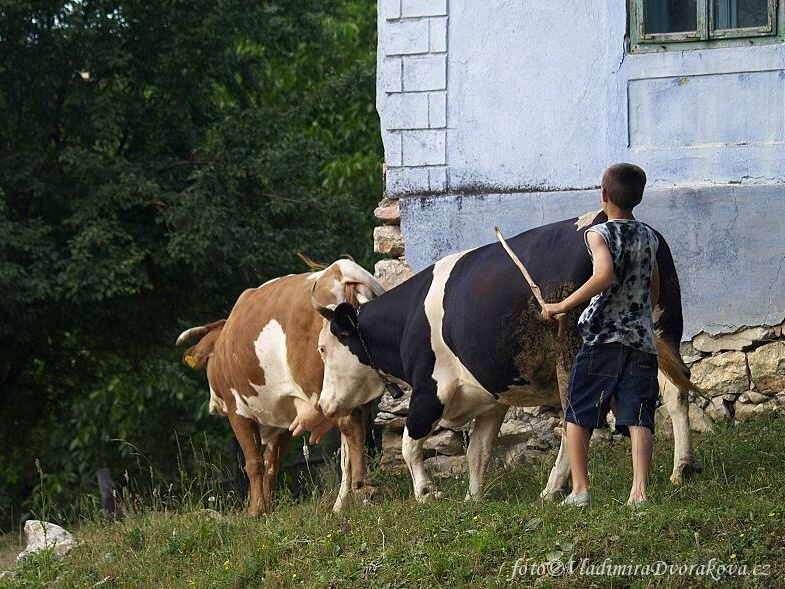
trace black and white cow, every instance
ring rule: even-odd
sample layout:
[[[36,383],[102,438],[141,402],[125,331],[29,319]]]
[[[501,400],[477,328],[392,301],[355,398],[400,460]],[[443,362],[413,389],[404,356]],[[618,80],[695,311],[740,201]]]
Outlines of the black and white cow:
[[[475,419],[468,450],[469,484],[467,499],[479,496],[493,444],[509,406],[555,405],[558,399],[563,407],[569,372],[581,340],[576,327],[579,308],[568,315],[569,332],[559,338],[556,323],[541,321],[539,306],[527,283],[499,243],[450,255],[356,310],[351,305],[323,306],[315,296],[313,304],[326,319],[319,338],[319,350],[325,363],[324,381],[319,406],[326,416],[338,416],[381,395],[384,388],[380,374],[410,384],[412,392],[401,451],[412,476],[416,499],[425,500],[438,493],[424,468],[422,454],[424,441],[439,423],[452,429]],[[657,257],[660,275],[660,301],[654,311],[659,347],[674,354],[660,354],[660,386],[673,423],[675,438],[674,470],[671,479],[676,484],[700,468],[694,461],[688,422],[687,388],[689,371],[677,354],[683,329],[680,290],[671,252],[659,233],[660,245]],[[548,303],[563,299],[591,276],[592,265],[583,240],[586,227],[608,220],[602,211],[536,228],[509,239],[509,245],[526,266]],[[569,476],[569,465],[563,437],[562,446],[542,496],[551,496],[565,489]],[[667,356],[672,362],[664,367]]]

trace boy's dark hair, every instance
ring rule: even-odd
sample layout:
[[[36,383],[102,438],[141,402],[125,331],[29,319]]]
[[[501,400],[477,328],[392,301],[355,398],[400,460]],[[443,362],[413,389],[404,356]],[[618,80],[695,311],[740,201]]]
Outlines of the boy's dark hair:
[[[646,175],[643,169],[638,166],[627,163],[620,163],[610,166],[604,173],[602,179],[602,186],[606,191],[610,202],[622,209],[631,210],[641,202],[646,181]]]

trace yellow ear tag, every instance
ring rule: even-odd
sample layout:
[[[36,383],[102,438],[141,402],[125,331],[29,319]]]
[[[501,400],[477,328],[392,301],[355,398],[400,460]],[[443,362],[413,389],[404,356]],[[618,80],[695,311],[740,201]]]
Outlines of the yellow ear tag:
[[[190,355],[186,355],[184,359],[184,361],[190,368],[194,368],[196,365],[196,361],[194,357]]]

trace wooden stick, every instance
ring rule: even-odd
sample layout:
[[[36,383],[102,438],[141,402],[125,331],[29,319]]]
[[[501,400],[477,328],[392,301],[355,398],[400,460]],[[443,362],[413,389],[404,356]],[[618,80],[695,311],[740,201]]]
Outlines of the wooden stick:
[[[546,303],[542,296],[540,289],[534,281],[524,265],[515,253],[509,246],[502,234],[498,226],[494,228],[496,236],[505,250],[524,276],[541,308],[544,308]],[[558,330],[558,336],[563,336],[566,324],[566,316],[563,312],[552,316],[557,320],[559,325]]]
[[[109,467],[99,468],[97,472],[97,478],[100,494],[101,504],[109,516],[113,519],[117,518],[116,504],[113,492],[114,488]]]

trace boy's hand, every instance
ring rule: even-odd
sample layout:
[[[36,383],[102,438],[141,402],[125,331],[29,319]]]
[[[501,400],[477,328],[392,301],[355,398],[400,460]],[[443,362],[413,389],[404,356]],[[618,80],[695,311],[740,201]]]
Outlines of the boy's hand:
[[[569,312],[577,306],[610,287],[613,281],[613,263],[610,251],[601,235],[589,229],[586,234],[586,239],[592,252],[593,266],[593,274],[584,284],[559,303],[544,304],[541,315],[544,320],[554,319],[556,315]]]
[[[311,432],[309,443],[313,444],[318,443],[323,436],[335,426],[334,421],[327,418],[320,412],[311,406],[304,403],[300,404],[296,403],[297,407],[297,414],[294,420],[289,427],[289,431],[291,431],[293,436],[303,435],[307,430]]]
[[[549,320],[554,319],[554,316],[564,312],[561,307],[561,303],[552,303],[550,304],[545,304],[542,309],[541,316],[543,320]]]

